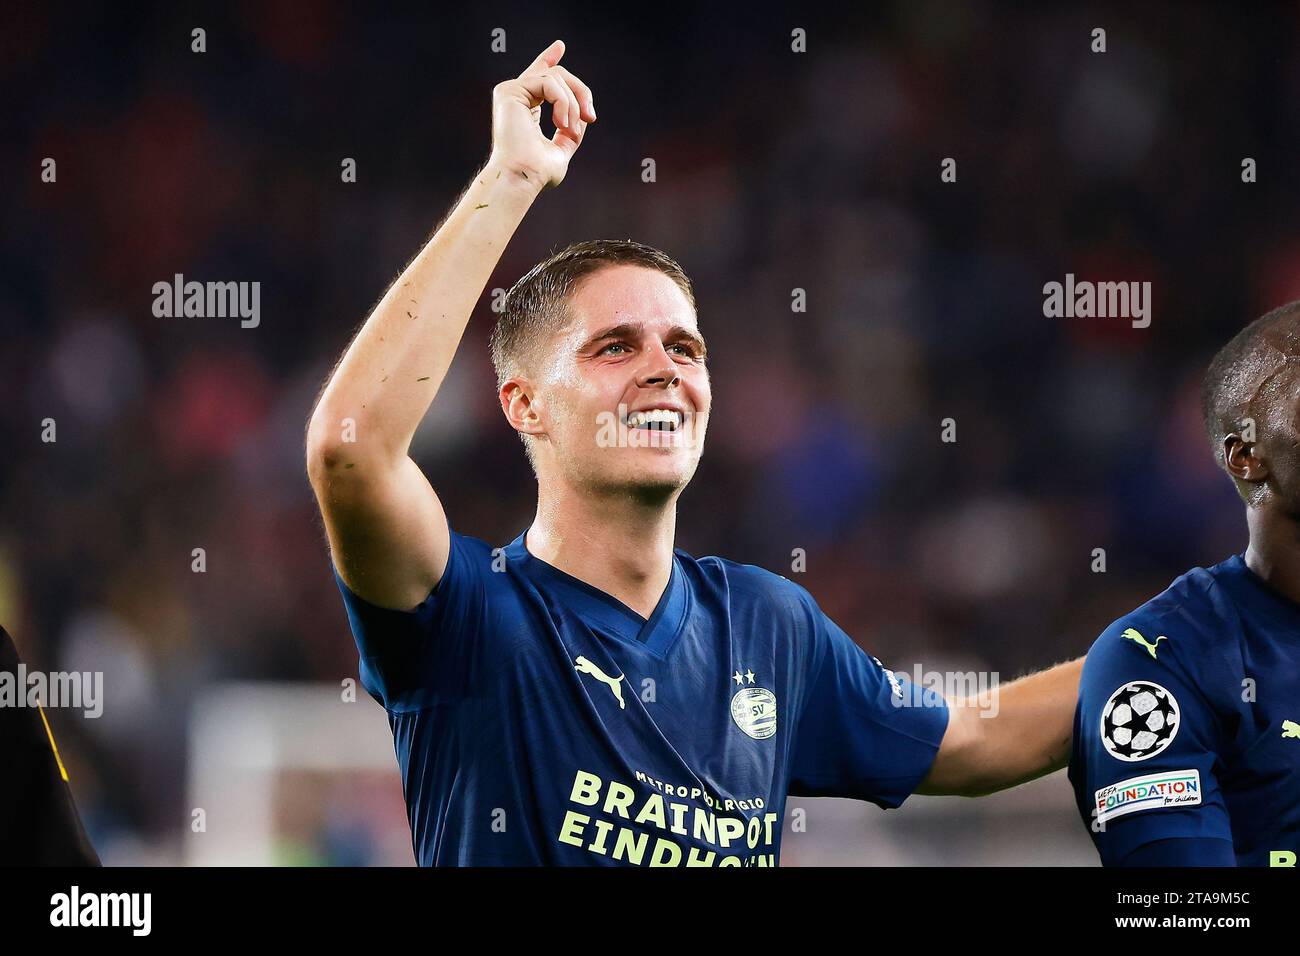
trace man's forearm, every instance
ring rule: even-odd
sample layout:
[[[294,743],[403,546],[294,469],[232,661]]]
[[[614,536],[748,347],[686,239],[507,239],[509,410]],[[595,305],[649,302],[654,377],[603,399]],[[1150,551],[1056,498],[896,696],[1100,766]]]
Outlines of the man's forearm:
[[[1005,789],[1062,768],[1068,761],[1083,657],[996,688],[995,709],[984,699],[949,700],[949,723],[933,766],[917,792],[925,794],[979,796]]]
[[[1000,686],[998,693],[998,709],[995,716],[978,718],[983,727],[975,789],[979,792],[990,792],[1011,787],[1059,769],[1068,763],[1083,657]]]
[[[406,454],[415,431],[443,382],[470,316],[505,247],[541,189],[539,183],[489,161],[468,186],[438,230],[387,291],[352,342],[325,389],[314,414],[309,439],[323,449],[337,446],[345,417],[354,420],[354,441],[348,446],[349,458],[380,456],[392,460]]]

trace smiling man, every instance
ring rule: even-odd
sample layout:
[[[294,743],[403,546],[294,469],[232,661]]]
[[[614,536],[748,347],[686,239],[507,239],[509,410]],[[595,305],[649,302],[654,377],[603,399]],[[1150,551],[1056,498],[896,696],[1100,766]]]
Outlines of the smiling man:
[[[492,153],[436,232],[381,300],[343,356],[322,394],[308,429],[308,470],[325,520],[337,579],[360,652],[362,683],[389,713],[417,856],[420,864],[775,865],[787,794],[849,796],[896,808],[911,792],[982,794],[1038,776],[1065,765],[1080,664],[1066,664],[1002,688],[996,718],[921,690],[880,665],[824,614],[806,589],[760,568],[674,549],[676,502],[698,466],[713,401],[705,348],[689,280],[675,260],[631,240],[579,242],[536,266],[511,289],[491,342],[503,415],[522,440],[539,484],[536,518],[504,549],[452,530],[439,499],[407,452],[414,432],[437,394],[476,302],[524,215],[543,188],[559,185],[595,114],[590,88],[558,64],[564,46],[557,40],[519,76],[494,89]],[[540,128],[541,104],[550,103],[557,130],[549,139]]]

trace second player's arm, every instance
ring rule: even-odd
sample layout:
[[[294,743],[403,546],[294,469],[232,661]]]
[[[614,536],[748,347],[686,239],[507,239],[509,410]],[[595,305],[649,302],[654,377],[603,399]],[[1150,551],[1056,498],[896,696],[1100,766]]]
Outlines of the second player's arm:
[[[949,701],[949,723],[933,767],[917,793],[979,796],[1011,787],[1062,768],[1068,764],[1083,657],[998,687],[996,712],[986,716],[990,710],[974,700]]]

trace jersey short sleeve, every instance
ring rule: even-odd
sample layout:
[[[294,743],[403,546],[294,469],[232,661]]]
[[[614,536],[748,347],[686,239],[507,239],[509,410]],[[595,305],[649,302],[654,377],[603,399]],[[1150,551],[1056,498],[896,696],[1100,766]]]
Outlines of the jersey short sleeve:
[[[353,592],[334,569],[335,580],[342,595],[349,622],[360,655],[359,668],[362,686],[390,712],[409,712],[434,705],[465,692],[469,685],[473,638],[482,628],[486,611],[487,574],[491,574],[491,554],[486,544],[452,531],[448,563],[440,582],[420,604],[409,610],[381,609]]]
[[[1112,624],[1091,648],[1082,673],[1069,774],[1081,813],[1105,866],[1131,864],[1143,858],[1139,850],[1158,841],[1195,840],[1187,846],[1212,848],[1200,865],[1223,862],[1222,841],[1231,846],[1231,825],[1215,771],[1221,746],[1219,717],[1199,687],[1192,668],[1200,656],[1189,632],[1168,629],[1160,617],[1129,616]]]
[[[794,795],[851,797],[868,800],[886,808],[896,808],[914,791],[931,768],[947,727],[948,711],[942,696],[922,689],[889,670],[862,649],[815,605],[810,597],[814,645],[804,707],[796,730],[789,792]]]

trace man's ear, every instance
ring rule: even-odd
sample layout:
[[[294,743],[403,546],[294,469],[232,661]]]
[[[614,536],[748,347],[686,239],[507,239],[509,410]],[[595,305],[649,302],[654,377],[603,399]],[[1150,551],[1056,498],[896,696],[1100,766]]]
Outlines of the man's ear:
[[[534,400],[533,389],[529,382],[522,378],[515,378],[503,383],[499,392],[499,399],[502,410],[512,427],[519,433],[537,435],[543,432],[537,404]]]
[[[1267,480],[1270,473],[1258,442],[1252,434],[1249,441],[1242,433],[1232,432],[1225,436],[1223,446],[1225,468],[1234,479],[1251,484],[1260,484]]]

